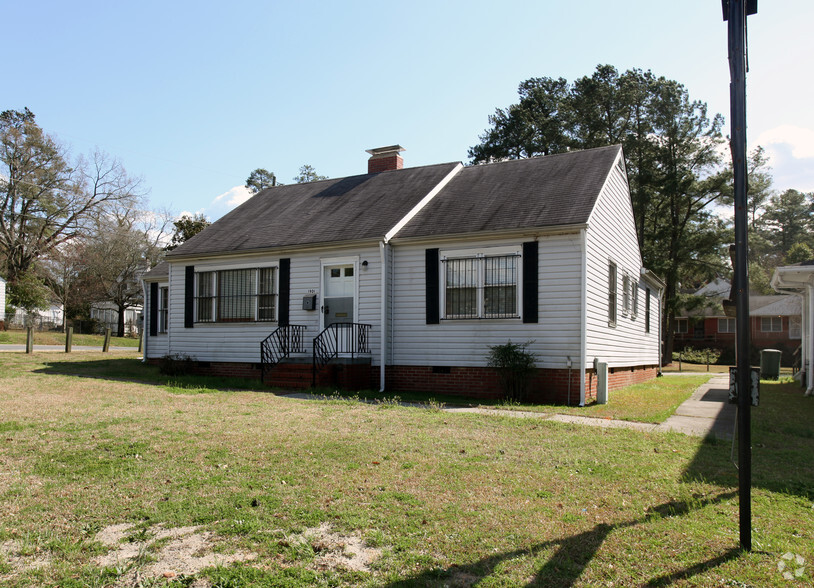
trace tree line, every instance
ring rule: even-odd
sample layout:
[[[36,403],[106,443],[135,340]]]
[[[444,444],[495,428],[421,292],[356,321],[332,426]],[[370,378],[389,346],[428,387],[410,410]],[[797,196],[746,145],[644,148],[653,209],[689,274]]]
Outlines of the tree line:
[[[664,358],[671,358],[675,316],[689,300],[684,293],[715,277],[729,277],[731,270],[728,249],[734,238],[732,223],[720,207],[733,204],[732,170],[722,129],[724,120],[720,114],[710,115],[706,103],[691,99],[683,84],[636,68],[621,73],[612,65],[599,65],[593,73],[570,82],[563,78],[538,77],[525,80],[518,87],[519,101],[505,108],[497,108],[478,144],[468,150],[472,165],[618,144],[623,145],[635,222],[644,265],[663,278],[665,283]],[[762,293],[770,293],[768,281],[775,266],[812,258],[814,195],[792,190],[775,193],[763,148],[750,152],[748,189],[751,218],[750,265],[753,287]]]
[[[6,308],[0,309],[6,315],[19,309],[29,315],[54,303],[62,306],[64,319],[91,321],[91,305],[102,303],[118,311],[117,335],[125,335],[125,310],[143,305],[142,275],[161,261],[164,255],[201,231],[211,223],[202,214],[184,215],[174,220],[168,210],[150,210],[142,180],[129,175],[120,161],[98,150],[87,156],[71,157],[67,148],[43,131],[28,108],[0,112],[0,274],[7,282]],[[245,186],[253,193],[277,183],[273,173],[259,167],[250,176]],[[301,183],[323,179],[310,165],[303,165],[293,181]]]

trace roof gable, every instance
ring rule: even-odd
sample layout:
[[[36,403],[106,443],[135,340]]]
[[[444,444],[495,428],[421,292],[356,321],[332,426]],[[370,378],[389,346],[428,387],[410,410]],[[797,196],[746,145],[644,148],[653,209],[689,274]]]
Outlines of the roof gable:
[[[531,228],[539,228],[586,223],[609,174],[621,150],[620,146],[607,147],[540,157],[466,167],[409,223],[395,237],[419,237]]]

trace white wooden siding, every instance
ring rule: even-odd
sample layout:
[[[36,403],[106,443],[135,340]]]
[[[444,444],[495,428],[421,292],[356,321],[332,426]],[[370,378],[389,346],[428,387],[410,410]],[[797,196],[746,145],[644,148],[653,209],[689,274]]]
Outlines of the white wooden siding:
[[[587,235],[587,282],[586,367],[590,367],[595,357],[607,362],[610,367],[619,367],[657,364],[659,351],[659,313],[658,292],[651,291],[651,307],[650,334],[645,333],[645,284],[641,277],[642,263],[626,179],[619,167],[615,165],[590,217]],[[638,286],[638,312],[635,317],[623,314],[623,277],[626,273]],[[609,326],[608,315],[608,292],[609,262],[617,264],[617,314],[615,326]]]
[[[537,355],[537,366],[543,368],[565,368],[567,355],[578,362],[580,343],[580,299],[579,295],[581,250],[579,233],[541,237],[538,250],[539,277],[538,324],[525,324],[519,319],[441,320],[440,324],[426,325],[425,276],[425,250],[438,245],[397,245],[392,248],[394,257],[392,331],[392,358],[389,363],[395,365],[486,366],[489,345],[505,344],[510,340],[515,343],[533,342],[529,349]],[[481,248],[499,246],[520,246],[533,238],[518,238],[486,241],[459,241],[444,244],[441,249]],[[445,280],[441,277],[439,286],[443,289]]]
[[[373,361],[377,364],[381,337],[380,320],[380,258],[378,246],[353,249],[333,249],[320,252],[297,253],[276,255],[246,255],[189,262],[174,262],[170,264],[170,306],[171,352],[187,354],[200,361],[260,363],[260,344],[277,326],[277,322],[209,323],[195,323],[193,328],[184,328],[184,274],[186,265],[194,265],[196,272],[213,271],[279,262],[280,257],[291,259],[289,323],[306,325],[305,342],[307,353],[311,354],[313,338],[319,334],[321,298],[321,259],[358,257],[358,316],[355,321],[372,325],[370,340]],[[317,310],[307,311],[302,309],[302,300],[311,290],[317,291]],[[361,261],[368,261],[365,268]]]
[[[145,344],[145,352],[147,358],[161,358],[169,353],[169,332],[165,333],[158,333],[154,336],[150,336],[150,305],[152,301],[150,295],[150,282],[144,283],[145,295],[145,302],[143,306],[143,333]],[[159,292],[162,287],[168,287],[168,282],[164,281],[158,283]]]

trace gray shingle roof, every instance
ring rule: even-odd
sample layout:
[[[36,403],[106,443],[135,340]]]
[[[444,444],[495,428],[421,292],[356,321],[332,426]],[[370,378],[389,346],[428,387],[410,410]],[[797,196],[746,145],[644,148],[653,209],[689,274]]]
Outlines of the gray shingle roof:
[[[381,238],[454,169],[457,162],[269,188],[261,192],[167,255],[167,257],[228,253]],[[461,170],[422,211],[397,233],[395,237],[420,237],[566,225],[586,223],[607,177],[621,149],[620,145],[602,148],[468,167]]]
[[[168,258],[179,256],[259,250],[281,247],[381,238],[447,175],[458,163],[447,163],[308,183],[273,187],[259,193],[168,254]]]
[[[617,156],[621,150],[620,145],[602,148],[473,166],[464,169],[409,223],[397,234],[397,238],[469,233],[586,223]]]
[[[169,265],[167,261],[162,261],[147,272],[141,278],[146,281],[164,281],[168,279],[169,275]]]

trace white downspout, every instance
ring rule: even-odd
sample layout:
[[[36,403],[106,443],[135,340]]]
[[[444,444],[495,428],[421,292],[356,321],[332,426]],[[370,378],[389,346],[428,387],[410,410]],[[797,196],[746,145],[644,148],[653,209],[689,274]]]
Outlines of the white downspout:
[[[581,273],[580,334],[579,369],[580,378],[579,397],[579,406],[584,407],[586,403],[585,374],[587,363],[587,273],[587,228],[582,228],[580,232],[581,262]]]
[[[381,280],[380,289],[381,298],[380,303],[380,328],[381,332],[380,351],[380,392],[385,391],[385,369],[387,356],[386,352],[388,336],[387,323],[387,311],[386,313],[388,287],[387,278],[387,244],[383,239],[380,243]]]

